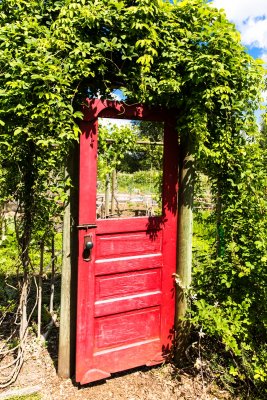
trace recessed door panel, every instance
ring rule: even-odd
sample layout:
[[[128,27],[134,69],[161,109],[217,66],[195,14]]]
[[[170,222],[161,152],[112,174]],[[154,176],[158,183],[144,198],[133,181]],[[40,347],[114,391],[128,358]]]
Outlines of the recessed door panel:
[[[114,314],[113,315],[129,311],[138,310],[156,306],[160,306],[162,301],[162,293],[159,289],[154,291],[142,292],[137,294],[119,297],[103,300],[99,300],[95,302],[95,317],[97,317]]]
[[[96,277],[96,293],[95,291],[96,300],[102,300],[110,298],[110,299],[118,297],[127,296],[150,291],[161,290],[161,269],[151,269],[151,270],[128,273],[119,274]]]
[[[96,260],[95,265],[95,275],[104,275],[108,273],[112,274],[113,273],[119,273],[135,271],[153,268],[162,268],[163,260],[162,253],[149,254],[134,256],[129,256],[112,258],[102,259]]]
[[[95,345],[97,349],[110,347],[114,347],[141,341],[143,340],[159,338],[160,332],[160,307],[155,308],[151,308],[119,314],[96,319],[95,330],[96,330]]]
[[[98,259],[105,258],[117,257],[121,257],[129,255],[134,256],[142,254],[148,254],[161,252],[161,231],[152,241],[150,235],[145,232],[124,232],[126,233],[103,235],[97,236],[96,241],[96,256]]]

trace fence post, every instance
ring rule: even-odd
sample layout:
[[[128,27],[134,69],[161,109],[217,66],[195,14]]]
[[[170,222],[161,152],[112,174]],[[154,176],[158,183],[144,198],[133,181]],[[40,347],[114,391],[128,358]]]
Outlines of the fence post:
[[[71,178],[72,187],[68,189],[68,196],[69,200],[64,212],[63,227],[63,255],[62,264],[61,287],[60,325],[59,340],[58,375],[63,378],[68,378],[72,377],[75,371],[75,353],[76,331],[76,309],[77,287],[77,271],[78,249],[78,236],[77,232],[78,218],[78,183],[79,179],[78,172],[79,169],[78,164],[78,144],[75,144],[71,151],[66,164],[66,175]]]
[[[181,139],[180,148],[180,161],[179,182],[178,220],[177,269],[176,311],[175,323],[176,333],[176,344],[175,359],[178,363],[183,361],[188,341],[189,329],[189,324],[182,319],[185,316],[187,308],[187,291],[191,283],[192,259],[192,246],[193,224],[193,201],[194,189],[195,167],[195,162],[193,154],[193,144],[188,137]]]

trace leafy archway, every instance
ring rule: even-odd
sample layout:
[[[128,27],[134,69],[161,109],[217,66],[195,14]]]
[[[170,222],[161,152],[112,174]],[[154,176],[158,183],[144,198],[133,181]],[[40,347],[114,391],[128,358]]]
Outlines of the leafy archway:
[[[114,88],[123,90],[128,103],[141,102],[153,106],[162,106],[178,110],[179,131],[183,141],[192,143],[192,148],[197,158],[202,159],[218,175],[238,152],[248,138],[254,138],[257,127],[254,114],[260,103],[260,92],[263,87],[263,69],[259,62],[251,58],[240,43],[240,35],[222,12],[213,8],[204,0],[176,1],[172,4],[163,0],[77,0],[45,1],[3,0],[0,4],[1,32],[0,41],[0,79],[1,129],[0,153],[1,167],[1,199],[13,199],[18,203],[20,210],[17,233],[23,274],[21,292],[26,296],[31,273],[29,249],[33,235],[48,235],[53,223],[53,215],[60,212],[61,204],[58,200],[65,200],[65,194],[69,181],[64,179],[60,171],[69,152],[79,135],[80,106],[86,96],[98,96],[109,97]],[[24,337],[27,326],[27,299],[23,296],[20,306],[20,318],[24,323],[20,335]]]

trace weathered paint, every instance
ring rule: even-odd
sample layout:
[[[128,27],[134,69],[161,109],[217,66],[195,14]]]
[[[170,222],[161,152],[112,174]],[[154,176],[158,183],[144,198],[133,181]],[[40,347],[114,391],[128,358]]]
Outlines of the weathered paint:
[[[83,384],[108,377],[112,373],[143,365],[153,365],[162,362],[168,353],[172,344],[174,332],[175,292],[173,275],[176,270],[176,257],[178,144],[175,121],[172,115],[162,110],[151,110],[142,106],[128,106],[123,103],[97,100],[88,100],[84,108],[84,118],[80,143],[79,221],[79,225],[84,227],[79,229],[78,299],[77,320],[76,381]],[[163,211],[161,217],[143,217],[119,219],[96,220],[97,143],[98,125],[97,117],[140,119],[152,121],[164,121],[164,148],[163,191],[162,195]],[[91,252],[91,260],[86,262],[83,258],[84,235],[92,234],[94,246]],[[86,227],[91,224],[93,228]]]

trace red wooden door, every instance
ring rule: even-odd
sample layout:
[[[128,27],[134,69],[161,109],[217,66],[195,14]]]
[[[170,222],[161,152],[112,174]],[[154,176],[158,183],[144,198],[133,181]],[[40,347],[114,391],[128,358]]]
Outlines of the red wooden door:
[[[141,106],[135,107],[116,102],[95,100],[90,100],[84,109],[84,118],[80,143],[79,225],[78,303],[77,318],[76,375],[76,381],[83,384],[109,377],[111,373],[120,371],[143,365],[154,365],[163,361],[171,347],[173,336],[175,294],[173,274],[176,269],[177,190],[178,152],[178,144],[174,118],[169,114],[159,110],[154,112]],[[164,138],[162,216],[148,217],[104,219],[96,220],[97,152],[98,116],[159,121],[164,121]],[[84,251],[85,242],[93,242],[92,250]]]

